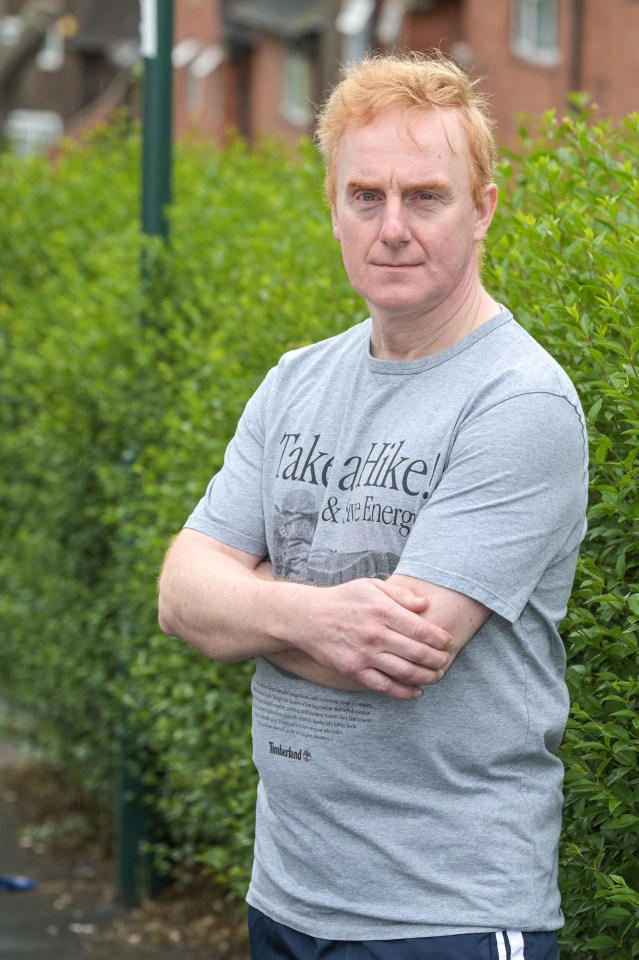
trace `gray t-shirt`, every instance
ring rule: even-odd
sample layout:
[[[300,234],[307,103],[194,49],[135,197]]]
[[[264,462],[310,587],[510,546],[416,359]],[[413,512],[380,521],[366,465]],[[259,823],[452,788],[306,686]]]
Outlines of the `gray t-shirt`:
[[[333,939],[390,939],[502,929],[552,930],[563,924],[556,878],[563,768],[556,755],[567,717],[568,699],[563,677],[566,657],[556,628],[565,613],[585,524],[587,440],[583,416],[574,388],[557,363],[504,311],[438,355],[407,362],[377,360],[369,355],[370,320],[330,340],[286,354],[249,402],[219,472],[186,525],[237,548],[272,560],[276,576],[324,585],[397,572],[460,591],[494,610],[439,683],[427,687],[417,702],[398,702],[375,694],[336,691],[305,681],[258,659],[252,690],[254,758],[259,774],[254,871],[247,900],[270,917],[314,936]]]

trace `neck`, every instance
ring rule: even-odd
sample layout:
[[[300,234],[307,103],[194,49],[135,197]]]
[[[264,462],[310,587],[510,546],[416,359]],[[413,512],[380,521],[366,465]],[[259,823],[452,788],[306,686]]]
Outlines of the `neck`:
[[[435,311],[424,317],[379,317],[372,313],[371,353],[374,358],[386,360],[412,360],[436,354],[462,339],[496,314],[500,307],[478,283],[472,295],[453,309]]]

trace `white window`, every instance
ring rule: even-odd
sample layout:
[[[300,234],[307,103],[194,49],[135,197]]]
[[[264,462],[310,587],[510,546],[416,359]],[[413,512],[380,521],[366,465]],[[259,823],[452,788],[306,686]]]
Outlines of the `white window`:
[[[512,43],[514,52],[522,58],[544,66],[554,66],[559,62],[558,33],[558,0],[514,0]]]
[[[310,56],[302,47],[292,46],[287,46],[285,50],[283,73],[281,108],[282,115],[292,124],[302,127],[308,127],[312,117],[311,104],[312,74],[312,65]]]
[[[5,16],[0,18],[0,45],[7,47],[14,46],[18,41],[24,29],[24,22],[21,16]]]
[[[380,10],[376,26],[376,36],[379,43],[385,46],[390,46],[396,42],[400,33],[406,11],[406,0],[385,0]]]
[[[224,50],[219,46],[211,46],[206,48],[193,59],[187,68],[186,91],[187,108],[192,113],[199,113],[203,110],[205,103],[205,87],[206,79],[224,61]]]
[[[58,70],[61,68],[64,62],[64,48],[65,40],[64,35],[58,23],[54,22],[47,30],[43,45],[37,56],[36,61],[38,67],[41,71],[50,72]]]
[[[344,0],[335,22],[336,29],[342,36],[342,49],[341,58],[344,63],[359,62],[371,48],[373,39],[372,30],[372,18],[375,8],[375,0]]]
[[[8,139],[14,151],[22,156],[46,150],[53,145],[63,136],[64,128],[62,117],[53,111],[44,111],[17,109],[10,112],[7,119],[6,130]]]

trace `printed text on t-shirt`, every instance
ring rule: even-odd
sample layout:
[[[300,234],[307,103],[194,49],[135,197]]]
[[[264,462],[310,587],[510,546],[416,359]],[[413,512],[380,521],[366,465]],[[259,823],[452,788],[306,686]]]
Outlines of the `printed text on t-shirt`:
[[[371,487],[401,491],[409,496],[428,498],[433,477],[441,454],[436,455],[432,468],[423,458],[411,458],[402,453],[406,440],[392,441],[372,441],[368,451],[362,455],[354,454],[346,458],[339,466],[342,471],[337,482],[338,488],[343,491],[352,491],[358,487]],[[302,433],[284,433],[280,442],[281,453],[276,473],[277,478],[327,487],[330,474],[334,467],[334,455],[322,449],[321,434],[314,434],[311,441],[300,440]]]

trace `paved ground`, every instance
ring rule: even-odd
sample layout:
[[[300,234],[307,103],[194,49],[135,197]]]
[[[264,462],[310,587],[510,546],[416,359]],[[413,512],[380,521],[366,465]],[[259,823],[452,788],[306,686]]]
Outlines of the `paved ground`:
[[[25,754],[5,742],[0,742],[0,875],[24,875],[37,881],[38,887],[33,891],[0,893],[0,956],[5,960],[86,960],[94,951],[88,952],[87,937],[105,923],[112,921],[118,909],[104,886],[87,884],[76,863],[43,857],[19,844],[22,819],[17,799],[4,784],[7,772],[25,763]],[[112,954],[112,960],[129,960],[130,952]]]
[[[222,941],[217,928],[211,928],[211,936],[206,949],[193,947],[183,942],[173,945],[145,932],[149,930],[148,917],[145,928],[130,920],[132,915],[116,902],[111,877],[69,856],[37,853],[37,844],[27,847],[20,835],[24,832],[25,816],[20,807],[20,799],[10,787],[15,770],[31,762],[24,752],[3,739],[0,731],[0,875],[24,875],[37,881],[37,889],[26,892],[0,892],[0,960],[148,960],[212,960],[223,955],[232,960],[245,960],[244,950]]]

